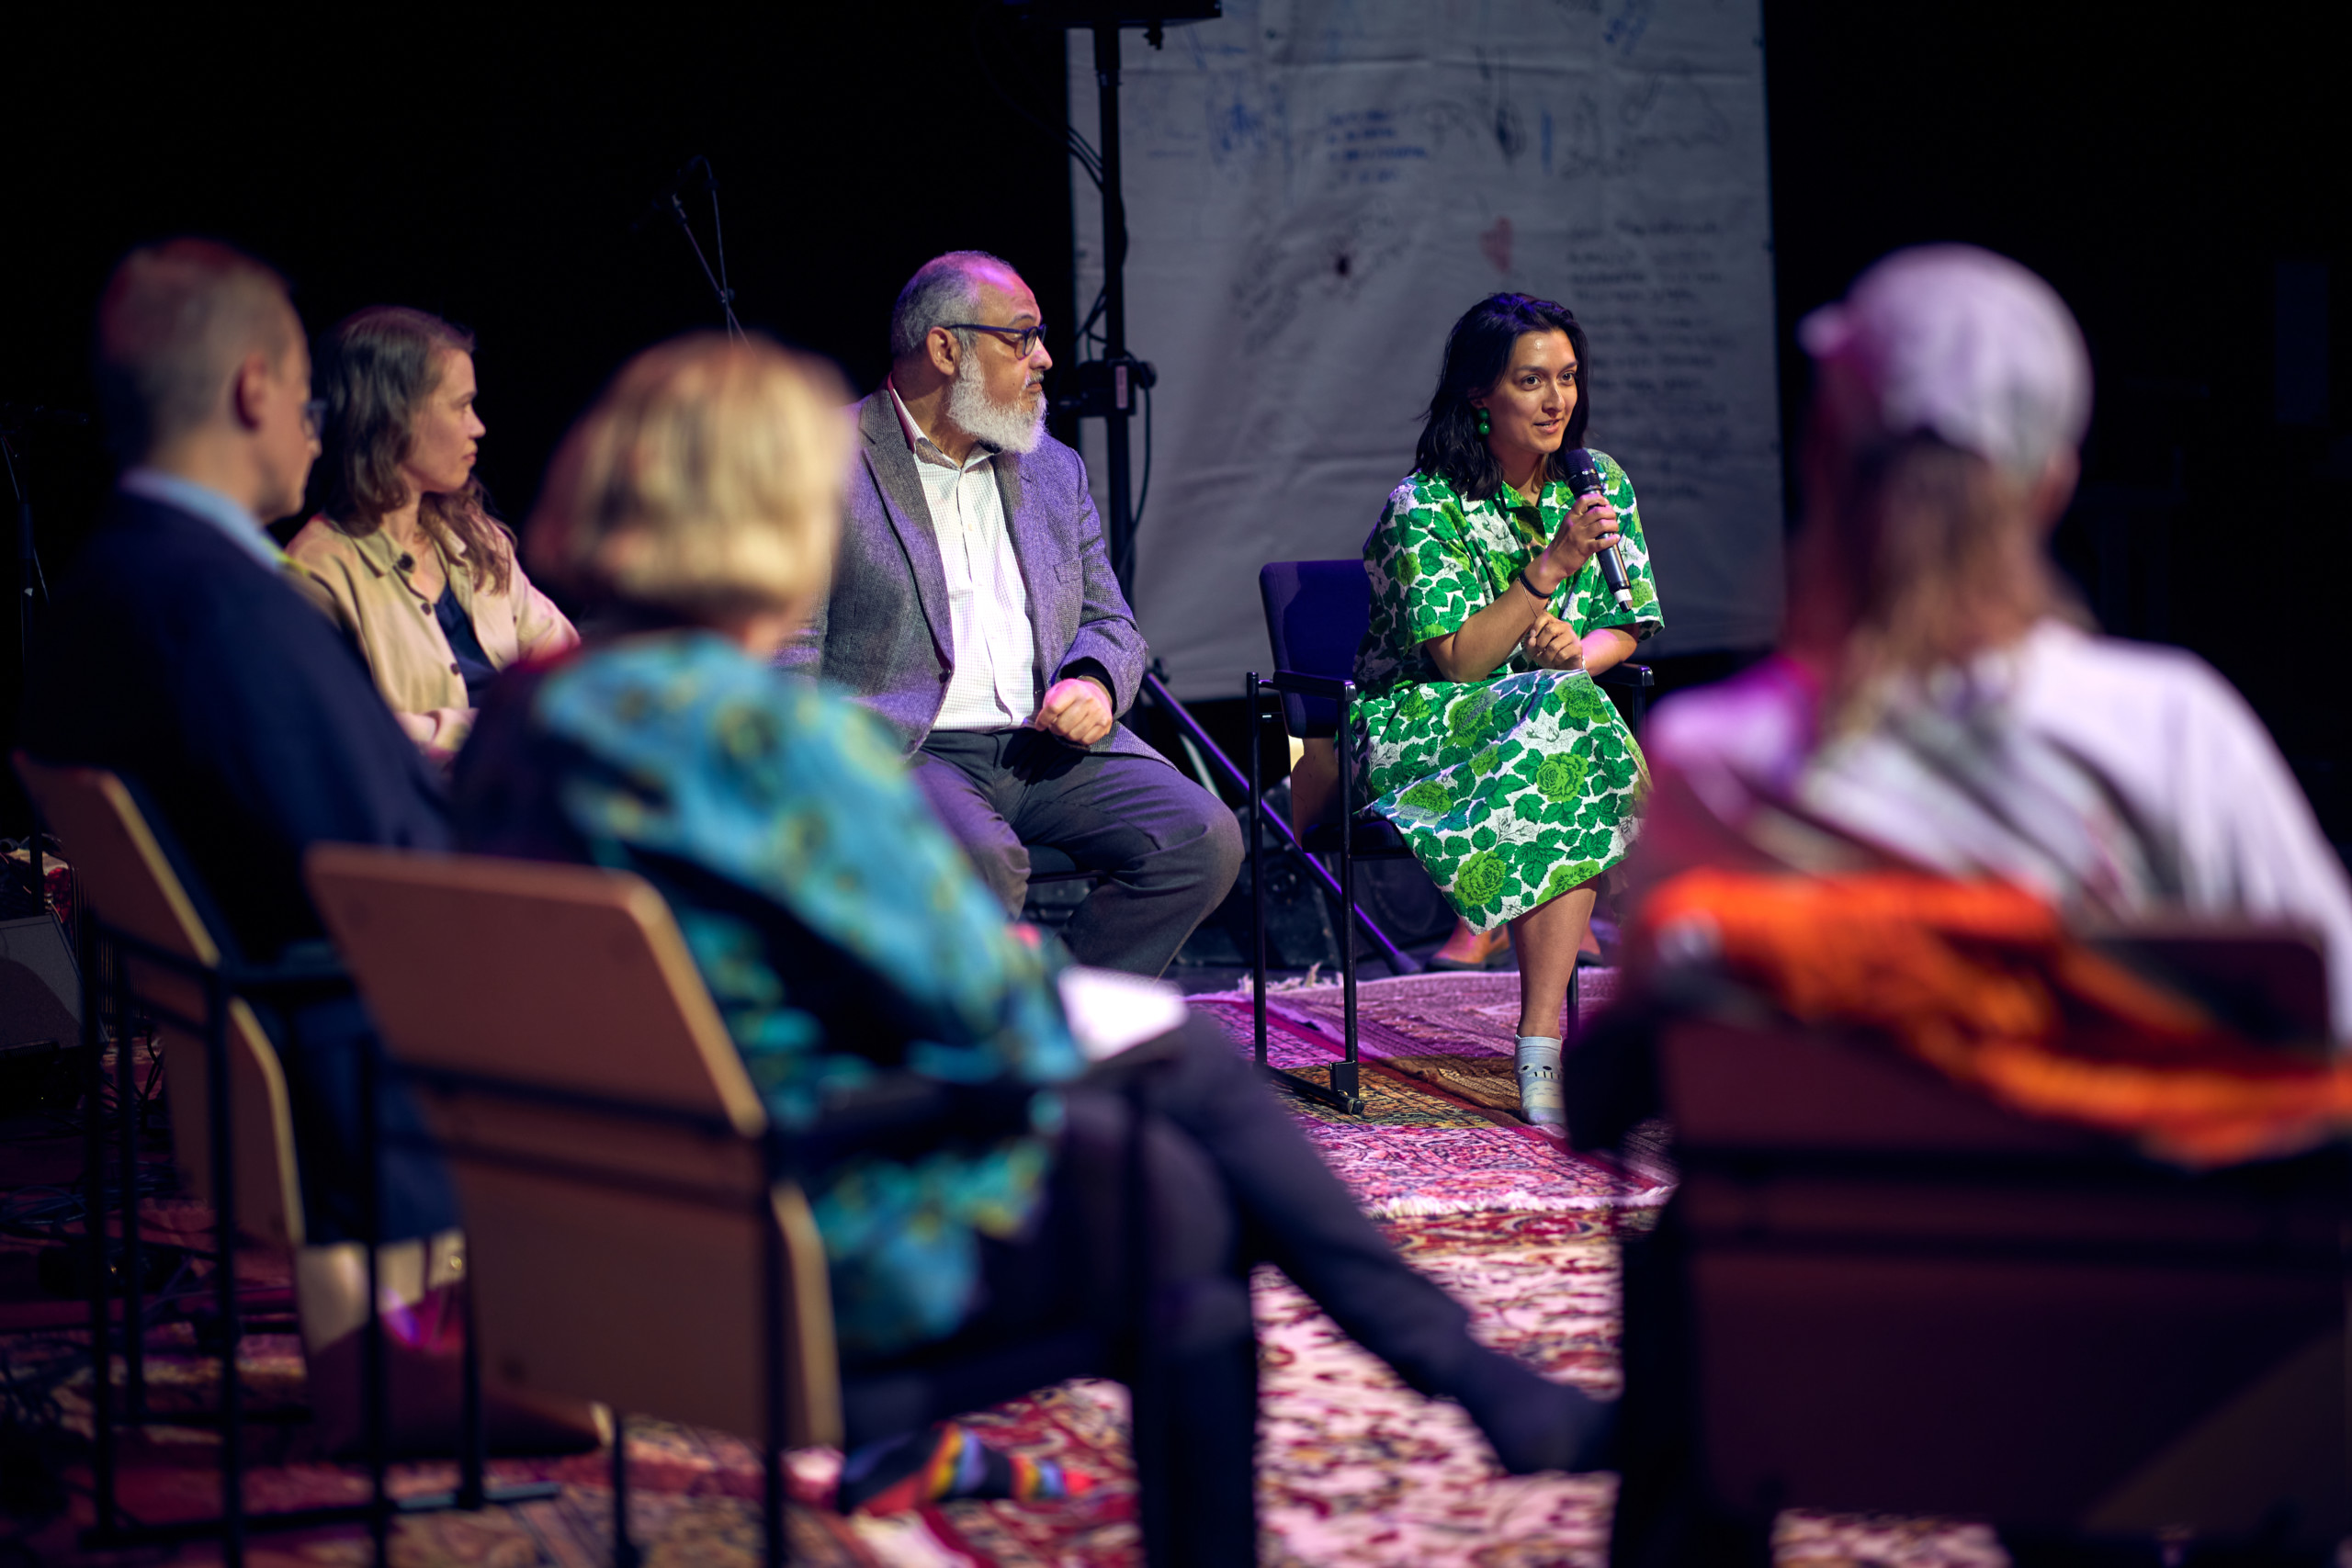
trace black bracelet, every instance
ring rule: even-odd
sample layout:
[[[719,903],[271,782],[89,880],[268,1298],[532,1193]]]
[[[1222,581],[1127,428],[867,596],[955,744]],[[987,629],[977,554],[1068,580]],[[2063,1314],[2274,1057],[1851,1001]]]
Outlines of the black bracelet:
[[[1542,604],[1548,605],[1552,596],[1538,590],[1528,577],[1526,570],[1522,569],[1514,578],[1514,581]]]

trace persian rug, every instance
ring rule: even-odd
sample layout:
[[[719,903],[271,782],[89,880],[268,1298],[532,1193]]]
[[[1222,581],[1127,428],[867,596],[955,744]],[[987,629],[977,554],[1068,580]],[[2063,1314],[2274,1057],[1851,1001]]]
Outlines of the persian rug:
[[[1302,1128],[1332,1169],[1354,1190],[1366,1212],[1377,1217],[1527,1212],[1647,1212],[1661,1206],[1671,1193],[1670,1184],[1656,1174],[1619,1168],[1613,1161],[1572,1154],[1550,1138],[1521,1130],[1491,1126],[1420,1125],[1355,1129],[1317,1120]]]
[[[1303,1098],[1289,1099],[1290,1110],[1305,1122],[1324,1122],[1341,1126],[1431,1126],[1527,1128],[1518,1116],[1465,1099],[1422,1077],[1373,1071],[1360,1074],[1359,1090],[1367,1106],[1360,1116],[1337,1111]],[[1329,1067],[1343,1056],[1340,1046],[1316,1028],[1269,1005],[1267,1063],[1314,1080],[1327,1082]],[[1200,1012],[1217,1022],[1241,1055],[1254,1055],[1252,1015],[1246,993],[1237,1007],[1228,992],[1187,998]]]
[[[1480,1568],[1602,1564],[1614,1482],[1609,1475],[1508,1478],[1459,1408],[1413,1394],[1273,1269],[1260,1269],[1252,1287],[1261,1349],[1261,1562],[1272,1568],[1351,1564]],[[1431,1074],[1365,1073],[1366,1115],[1353,1118],[1294,1100],[1293,1115],[1402,1255],[1471,1308],[1475,1333],[1555,1377],[1607,1396],[1617,1385],[1616,1233],[1653,1217],[1666,1182],[1576,1156],[1507,1113],[1474,1102]],[[970,1416],[1001,1449],[1060,1460],[1102,1483],[1072,1504],[956,1503],[884,1518],[842,1517],[822,1507],[841,1461],[822,1450],[788,1455],[789,1531],[796,1560],[823,1568],[1141,1568],[1124,1389],[1078,1381]],[[629,1423],[632,1533],[651,1564],[753,1563],[761,1549],[759,1456],[751,1446],[722,1434],[639,1419]],[[392,1561],[402,1568],[600,1568],[611,1559],[606,1456],[492,1462],[494,1482],[555,1481],[560,1495],[533,1505],[405,1517],[394,1529]],[[1370,982],[1364,1018],[1406,1056],[1508,1059],[1517,981],[1506,974]],[[2007,1561],[1986,1531],[1921,1521],[1789,1515],[1779,1522],[1779,1561],[1797,1568],[1991,1568]],[[209,1516],[218,1496],[209,1434],[157,1426],[125,1441],[122,1497],[133,1516],[151,1520]],[[360,1500],[363,1473],[320,1461],[299,1422],[251,1428],[251,1502],[263,1509]],[[70,1427],[87,1431],[88,1353],[76,1331],[13,1337],[7,1371],[50,1387]],[[1338,988],[1283,992],[1271,1021],[1273,1060],[1309,1070],[1337,1057]],[[247,1337],[240,1366],[255,1411],[293,1413],[304,1396],[299,1342],[288,1333]],[[188,1325],[156,1334],[147,1369],[157,1404],[186,1407],[207,1402],[213,1376]],[[345,1529],[255,1538],[248,1561],[278,1568],[368,1562],[365,1534]],[[154,1554],[79,1555],[70,1515],[26,1540],[45,1562],[148,1563]],[[1239,1050],[1250,1048],[1247,992],[1207,1000]],[[455,1482],[453,1465],[398,1466],[396,1492],[443,1491]],[[218,1553],[196,1544],[171,1561],[211,1562]]]
[[[1277,1271],[1262,1269],[1252,1283],[1261,1348],[1261,1562],[1271,1568],[1363,1564],[1385,1568],[1597,1568],[1604,1561],[1612,1477],[1506,1477],[1459,1408],[1416,1395],[1351,1342]],[[847,1518],[797,1506],[787,1521],[797,1559],[821,1568],[1141,1568],[1121,1388],[1086,1381],[1060,1385],[972,1417],[1000,1447],[1071,1462],[1104,1483],[1078,1504],[957,1503],[882,1519]],[[1606,1396],[1616,1389],[1616,1253],[1606,1215],[1488,1213],[1386,1219],[1381,1227],[1407,1258],[1471,1305],[1478,1336],[1561,1379]],[[651,1564],[750,1564],[760,1551],[759,1474],[755,1450],[723,1435],[644,1420],[631,1423],[632,1532]],[[395,1529],[392,1561],[402,1568],[602,1568],[611,1553],[605,1458],[590,1455],[553,1461],[496,1461],[493,1479],[557,1481],[559,1497],[521,1506],[408,1517]],[[1986,1530],[1928,1521],[1790,1514],[1780,1522],[1777,1558],[1785,1568],[1994,1568],[2007,1561]],[[209,1438],[156,1427],[128,1453],[126,1501],[147,1518],[200,1516],[216,1496]],[[259,1454],[252,1500],[260,1507],[353,1500],[364,1494],[356,1471]],[[366,1563],[367,1540],[349,1529],[258,1539],[249,1559],[277,1568]],[[299,1353],[289,1335],[249,1341],[244,1363],[274,1404],[300,1387]],[[839,1456],[813,1450],[789,1456],[791,1493],[807,1501],[825,1495]],[[39,1538],[44,1561],[150,1562],[153,1555],[74,1556],[62,1526]],[[397,1470],[401,1493],[446,1488],[452,1467],[429,1465]],[[203,1382],[191,1345],[175,1386]],[[85,1389],[67,1384],[60,1397],[79,1415]],[[217,1561],[199,1545],[174,1562]]]
[[[1624,1169],[1608,1158],[1568,1152],[1556,1137],[1453,1091],[1455,1085],[1431,1074],[1395,1075],[1396,1061],[1367,1056],[1359,1082],[1366,1111],[1355,1117],[1296,1097],[1288,1103],[1310,1141],[1373,1216],[1537,1211],[1653,1211],[1666,1200],[1671,1185],[1657,1172]],[[1326,1072],[1335,1051],[1324,1035],[1269,1009],[1269,1062],[1314,1077]],[[1242,1053],[1253,1049],[1250,1009],[1216,993],[1200,1010],[1218,1021]],[[1510,1058],[1486,1057],[1510,1075]],[[1430,1059],[1446,1063],[1476,1059],[1443,1055]],[[1516,1081],[1510,1078],[1510,1101],[1515,1111]]]
[[[1598,1561],[1611,1483],[1605,1477],[1503,1478],[1483,1439],[1455,1406],[1419,1398],[1352,1343],[1278,1272],[1262,1269],[1253,1282],[1264,1379],[1262,1563],[1525,1564]],[[1140,1562],[1125,1438],[1125,1394],[1115,1383],[1065,1383],[972,1417],[998,1447],[1070,1462],[1104,1483],[1086,1499],[1069,1505],[953,1504],[884,1519],[850,1518],[796,1506],[790,1530],[802,1561],[832,1568],[885,1563],[1123,1568]],[[1396,1218],[1382,1226],[1408,1259],[1474,1306],[1480,1336],[1560,1377],[1608,1393],[1614,1384],[1614,1252],[1605,1222],[1589,1215],[1496,1213]],[[631,1531],[653,1562],[752,1562],[759,1551],[759,1461],[752,1447],[723,1436],[649,1421],[631,1423]],[[555,1461],[494,1462],[493,1479],[558,1481],[559,1498],[514,1507],[407,1517],[397,1526],[395,1561],[403,1565],[601,1564],[609,1560],[609,1500],[602,1455]],[[123,1501],[133,1516],[151,1520],[204,1516],[218,1497],[208,1438],[159,1427],[127,1446]],[[365,1495],[358,1472],[306,1461],[283,1435],[260,1439],[251,1500],[259,1508],[356,1500]],[[255,1336],[240,1361],[267,1406],[300,1393],[300,1350],[291,1336]],[[368,1558],[365,1537],[351,1529],[261,1539],[256,1562],[357,1564]],[[166,1333],[150,1359],[151,1375],[175,1393],[198,1396],[209,1373],[190,1338]],[[807,1501],[823,1497],[839,1458],[813,1451],[792,1456],[792,1492]],[[454,1479],[449,1465],[398,1469],[398,1492],[438,1490]],[[86,1375],[59,1392],[70,1416],[86,1421]],[[198,1547],[180,1560],[208,1561]]]
[[[1358,987],[1359,1056],[1387,1072],[1418,1079],[1459,1101],[1517,1122],[1517,1087],[1511,1061],[1519,1013],[1517,975],[1429,973],[1361,982]],[[1323,1066],[1344,1054],[1344,997],[1340,985],[1324,983],[1269,988],[1269,1063],[1293,1068]],[[1245,985],[1231,991],[1197,994],[1187,999],[1240,1028],[1242,1040],[1251,1039],[1252,997]],[[1576,1000],[1579,1024],[1610,1004],[1617,991],[1619,971],[1588,967],[1579,973]],[[1574,1034],[1564,1014],[1564,1034]]]

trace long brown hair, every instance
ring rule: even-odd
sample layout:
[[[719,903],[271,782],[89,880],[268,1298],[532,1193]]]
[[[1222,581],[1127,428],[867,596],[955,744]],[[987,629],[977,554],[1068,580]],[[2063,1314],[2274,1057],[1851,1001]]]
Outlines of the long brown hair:
[[[447,353],[473,353],[473,335],[427,312],[381,305],[360,310],[336,325],[322,341],[315,382],[327,405],[320,464],[329,484],[324,513],[336,528],[357,538],[376,533],[387,515],[412,499],[399,468],[413,447],[414,413],[440,383]],[[492,513],[480,479],[469,476],[463,490],[421,497],[418,513],[421,528],[439,546],[462,545],[474,587],[505,593],[512,585],[514,552],[512,537]]]
[[[1895,683],[2009,644],[2048,615],[2082,619],[2080,608],[2051,568],[2023,487],[1987,460],[1926,434],[1871,444],[1826,479],[1829,490],[1815,518],[1827,531],[1814,544],[1835,552],[1834,573],[1844,581],[1850,618],[1832,689],[1833,726],[1841,728],[1867,722]]]

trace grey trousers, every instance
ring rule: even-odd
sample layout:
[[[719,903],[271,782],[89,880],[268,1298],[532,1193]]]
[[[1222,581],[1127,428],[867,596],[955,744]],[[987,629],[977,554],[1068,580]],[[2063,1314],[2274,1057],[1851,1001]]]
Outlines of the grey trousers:
[[[1224,899],[1237,877],[1244,850],[1232,811],[1159,757],[1082,750],[1033,729],[984,732],[933,731],[911,761],[915,779],[949,832],[964,845],[983,880],[1016,919],[1026,897],[1032,844],[1051,846],[1103,878],[1075,911],[1063,935],[1080,963],[1156,977],[1166,967],[1196,925]]]

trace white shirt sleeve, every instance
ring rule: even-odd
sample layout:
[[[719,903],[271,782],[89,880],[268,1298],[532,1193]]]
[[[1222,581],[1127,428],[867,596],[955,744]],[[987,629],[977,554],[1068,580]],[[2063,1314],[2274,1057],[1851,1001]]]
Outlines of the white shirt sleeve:
[[[2114,641],[2052,628],[2038,632],[2032,704],[2035,727],[2089,756],[2146,827],[2171,839],[2184,902],[2192,912],[2300,923],[2322,938],[2327,959],[2334,1036],[2352,1048],[2352,883],[2267,730],[2235,689],[2206,662],[2182,650]]]

